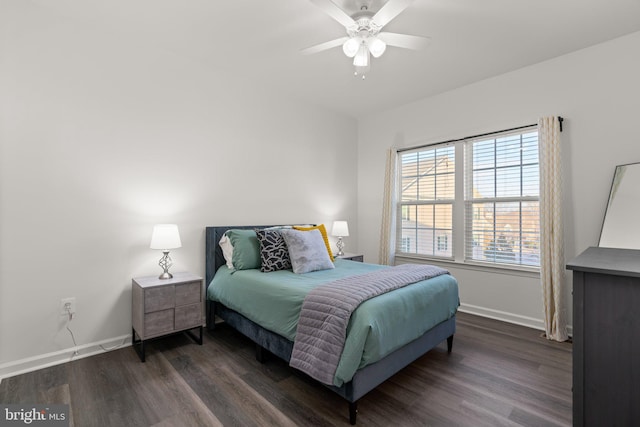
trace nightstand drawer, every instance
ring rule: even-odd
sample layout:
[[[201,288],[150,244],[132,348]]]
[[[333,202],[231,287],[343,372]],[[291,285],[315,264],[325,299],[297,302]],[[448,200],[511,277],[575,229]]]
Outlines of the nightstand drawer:
[[[175,329],[178,330],[202,325],[202,304],[198,303],[177,307],[175,309]]]
[[[144,333],[145,337],[150,337],[159,334],[173,331],[174,327],[174,309],[167,309],[146,314],[144,320]]]
[[[199,303],[201,295],[201,282],[197,281],[178,285],[175,285],[175,305],[177,306],[195,303]]]
[[[158,286],[160,287],[149,288],[144,291],[144,309],[146,313],[162,310],[174,307],[175,303],[175,293],[174,286]]]

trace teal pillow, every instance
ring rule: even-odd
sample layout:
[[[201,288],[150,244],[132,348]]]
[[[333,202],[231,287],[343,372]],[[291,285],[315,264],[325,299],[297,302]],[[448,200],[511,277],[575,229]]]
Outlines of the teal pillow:
[[[257,269],[261,268],[260,244],[258,239],[254,230],[231,229],[225,233],[229,239],[233,247],[232,262],[233,265],[236,270]]]

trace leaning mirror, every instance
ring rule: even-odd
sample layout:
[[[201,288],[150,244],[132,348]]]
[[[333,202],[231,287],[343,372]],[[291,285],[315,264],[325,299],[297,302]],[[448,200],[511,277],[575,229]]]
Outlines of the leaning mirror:
[[[640,249],[640,163],[621,165],[616,167],[604,219],[599,242],[599,247],[635,249]]]

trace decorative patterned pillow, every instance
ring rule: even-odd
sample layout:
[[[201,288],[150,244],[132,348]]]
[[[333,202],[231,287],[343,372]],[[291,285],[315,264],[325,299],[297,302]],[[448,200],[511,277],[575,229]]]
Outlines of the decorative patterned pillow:
[[[292,268],[291,262],[287,246],[281,234],[280,230],[276,229],[256,229],[255,232],[260,243],[261,269],[262,272],[269,272],[281,270],[287,270]]]
[[[294,273],[300,274],[315,271],[335,268],[333,263],[328,255],[324,240],[320,231],[316,229],[308,231],[301,231],[293,229],[288,229],[284,230],[279,230],[287,245]]]

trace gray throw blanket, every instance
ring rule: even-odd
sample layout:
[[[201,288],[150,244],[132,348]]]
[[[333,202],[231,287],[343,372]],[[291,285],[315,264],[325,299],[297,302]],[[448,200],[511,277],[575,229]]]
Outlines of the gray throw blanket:
[[[448,273],[445,269],[429,265],[404,264],[386,269],[377,270],[370,273],[340,279],[317,287],[310,291],[303,302],[290,362],[290,366],[301,370],[320,382],[332,385],[345,343],[347,326],[353,311],[366,300],[413,283]]]

